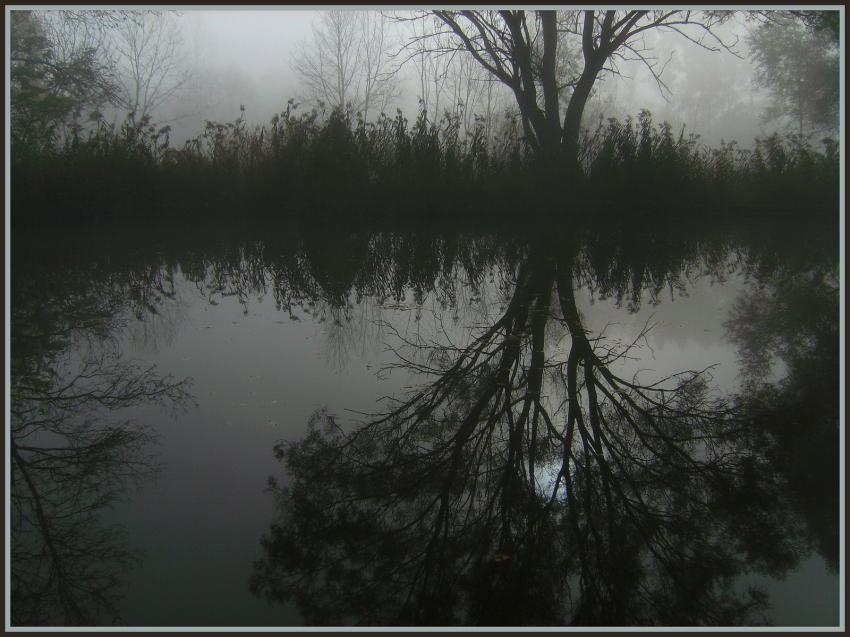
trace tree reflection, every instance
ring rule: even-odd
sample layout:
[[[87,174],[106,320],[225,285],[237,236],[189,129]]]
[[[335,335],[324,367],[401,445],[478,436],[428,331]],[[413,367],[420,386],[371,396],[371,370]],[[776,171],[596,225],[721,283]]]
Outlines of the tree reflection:
[[[262,542],[264,557],[255,566],[251,590],[273,601],[294,600],[308,624],[542,625],[736,625],[759,622],[766,600],[758,590],[740,590],[736,577],[750,569],[780,575],[796,565],[805,549],[801,526],[755,448],[760,425],[742,405],[713,391],[709,369],[647,380],[625,374],[622,362],[632,355],[646,332],[623,346],[586,330],[574,296],[582,256],[562,245],[550,247],[538,242],[521,262],[509,287],[507,308],[462,345],[394,334],[399,366],[428,377],[428,383],[348,433],[329,412],[317,412],[304,441],[278,444],[274,453],[286,463],[289,485],[270,484],[278,499],[279,515]]]
[[[839,289],[837,272],[819,268],[808,272],[792,274],[780,271],[762,279],[760,286],[737,301],[726,327],[731,339],[738,346],[747,393],[744,403],[760,435],[758,442],[763,462],[777,475],[781,488],[805,525],[807,538],[835,573],[839,565],[839,422]],[[787,369],[777,382],[769,381],[777,357]]]
[[[106,345],[130,313],[146,319],[175,295],[182,275],[212,302],[231,295],[244,305],[267,294],[293,319],[325,320],[328,357],[341,365],[365,332],[390,337],[401,368],[422,375],[423,384],[350,432],[329,412],[317,412],[305,440],[275,448],[288,469],[288,483],[272,485],[281,511],[263,542],[264,557],[255,567],[252,589],[271,600],[295,600],[307,622],[316,624],[545,625],[734,625],[760,621],[765,598],[757,591],[740,590],[744,572],[787,573],[815,546],[833,566],[837,563],[837,385],[835,287],[827,279],[782,278],[780,267],[790,250],[772,233],[757,234],[767,245],[686,233],[660,244],[674,229],[644,229],[640,241],[609,227],[576,230],[568,242],[426,233],[346,234],[267,232],[261,240],[211,241],[200,232],[157,236],[156,241],[184,241],[139,255],[113,242],[104,266],[84,260],[103,248],[73,250],[74,268],[57,257],[46,277],[12,281],[12,619],[14,624],[93,623],[110,612],[114,582],[131,555],[117,530],[97,522],[103,507],[156,467],[146,451],[152,436],[144,427],[114,421],[120,407],[152,402],[179,404],[187,398],[185,385],[149,369],[121,362]],[[683,291],[690,272],[721,278],[749,253],[761,278],[774,277],[766,293],[749,295],[730,317],[729,332],[739,345],[749,376],[742,396],[722,397],[713,389],[710,369],[692,370],[661,379],[625,372],[651,326],[624,344],[588,330],[576,303],[580,289],[636,309],[642,298]],[[437,334],[396,330],[400,322],[380,321],[380,311],[403,309],[436,316]],[[791,372],[782,383],[765,383],[766,350],[781,357]],[[796,238],[799,271],[818,258]],[[455,316],[478,325],[468,331],[450,329]],[[15,262],[15,271],[27,272],[39,264]],[[87,340],[97,347],[75,349]]]
[[[116,590],[121,574],[136,557],[126,544],[123,528],[101,523],[102,512],[125,494],[128,488],[156,472],[158,464],[150,449],[155,437],[146,427],[121,417],[120,410],[145,403],[176,407],[189,400],[187,382],[159,375],[154,368],[122,360],[115,341],[125,313],[155,312],[156,280],[143,291],[137,285],[130,296],[98,281],[76,280],[66,273],[63,290],[52,303],[39,304],[37,295],[50,295],[49,286],[31,288],[17,280],[13,307],[10,430],[11,621],[13,625],[93,625],[107,618],[117,619]]]

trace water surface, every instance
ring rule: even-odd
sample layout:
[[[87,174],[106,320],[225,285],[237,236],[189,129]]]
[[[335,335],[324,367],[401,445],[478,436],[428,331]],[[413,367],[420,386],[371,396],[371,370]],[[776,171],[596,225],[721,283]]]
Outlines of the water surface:
[[[838,246],[829,230],[783,233],[777,228],[705,234],[671,227],[635,230],[553,228],[544,233],[374,232],[284,227],[225,231],[176,228],[15,237],[12,278],[12,624],[165,626],[430,625],[836,625],[838,621]]]

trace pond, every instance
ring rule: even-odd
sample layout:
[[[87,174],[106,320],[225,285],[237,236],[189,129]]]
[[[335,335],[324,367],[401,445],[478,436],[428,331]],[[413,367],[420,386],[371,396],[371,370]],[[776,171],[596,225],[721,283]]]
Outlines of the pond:
[[[557,224],[542,231],[367,229],[286,224],[258,227],[175,225],[13,234],[11,308],[11,616],[13,625],[256,626],[838,625],[839,619],[839,273],[837,229],[753,224],[732,229],[690,229],[678,224]]]

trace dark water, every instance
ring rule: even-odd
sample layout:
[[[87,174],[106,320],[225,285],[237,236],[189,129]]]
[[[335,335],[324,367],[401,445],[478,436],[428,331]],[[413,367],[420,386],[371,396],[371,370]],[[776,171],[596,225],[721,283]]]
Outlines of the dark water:
[[[709,232],[640,225],[549,228],[539,233],[454,231],[376,232],[287,227],[254,229],[126,228],[102,232],[19,234],[13,236],[11,424],[12,623],[17,625],[122,624],[130,626],[461,625],[837,625],[839,621],[839,279],[836,231],[759,225]]]

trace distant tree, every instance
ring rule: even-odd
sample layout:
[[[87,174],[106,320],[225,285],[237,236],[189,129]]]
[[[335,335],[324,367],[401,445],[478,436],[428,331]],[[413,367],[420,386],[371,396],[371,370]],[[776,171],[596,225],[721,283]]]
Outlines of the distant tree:
[[[484,134],[489,143],[494,136],[497,125],[496,115],[507,110],[510,97],[504,86],[488,73],[469,56],[457,56],[451,50],[442,55],[428,49],[428,26],[420,22],[411,22],[411,42],[405,47],[407,54],[403,64],[412,63],[416,77],[419,104],[430,122],[437,123],[447,113],[457,117],[461,133],[471,130],[477,121],[483,125]]]
[[[475,121],[478,117],[489,129],[492,125],[497,94],[494,94],[494,80],[478,65],[469,56],[453,59],[449,67],[445,83],[450,93],[450,101],[445,104],[445,110],[450,112],[456,116],[462,132],[470,131],[473,127]]]
[[[303,83],[310,98],[320,101],[332,108],[351,106],[366,117],[374,110],[382,111],[395,96],[396,81],[389,54],[389,25],[379,13],[366,11],[325,11],[313,26],[312,38],[292,58],[292,68]]]
[[[112,44],[112,51],[120,78],[115,104],[129,112],[134,121],[140,121],[153,113],[182,90],[190,79],[191,71],[186,68],[182,35],[174,12],[157,12],[145,13],[137,19],[123,22],[115,32]]]
[[[361,55],[360,60],[363,67],[362,75],[363,95],[363,110],[364,116],[368,115],[371,109],[376,108],[380,111],[385,109],[388,103],[395,97],[396,85],[396,80],[388,53],[390,36],[389,25],[382,15],[376,12],[362,12],[359,17],[361,33]]]
[[[764,115],[768,121],[788,117],[795,125],[800,136],[807,132],[835,132],[838,127],[840,47],[837,35],[837,26],[831,16],[834,12],[813,12],[784,12],[779,16],[773,16],[755,29],[749,39],[752,58],[757,67],[756,82],[769,91],[773,103]]]
[[[409,45],[410,51],[410,59],[414,66],[418,84],[418,98],[420,102],[420,106],[432,120],[438,119],[441,105],[441,99],[444,89],[444,82],[451,60],[448,56],[431,55],[425,45],[427,34],[422,32],[422,24],[415,21],[412,25],[413,33],[412,40]]]
[[[757,112],[762,102],[758,102],[752,75],[752,67],[747,59],[734,56],[715,56],[710,52],[694,47],[676,51],[671,66],[665,74],[665,83],[669,86],[671,95],[664,105],[658,110],[652,109],[659,120],[670,122],[676,129],[685,124],[688,130],[701,136],[703,142],[713,146],[724,140],[734,139],[740,142],[750,141],[758,129],[759,117]]]

